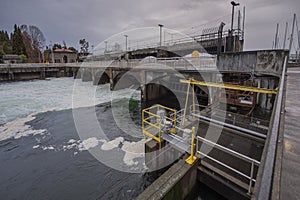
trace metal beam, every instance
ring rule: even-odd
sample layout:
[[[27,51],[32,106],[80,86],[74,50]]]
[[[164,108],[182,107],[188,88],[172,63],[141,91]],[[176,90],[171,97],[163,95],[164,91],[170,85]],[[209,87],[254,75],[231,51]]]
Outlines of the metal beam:
[[[219,83],[205,82],[197,81],[193,79],[185,80],[181,79],[180,82],[183,83],[198,85],[204,86],[221,88],[228,89],[244,91],[254,92],[258,93],[273,94],[277,94],[277,89],[269,89],[253,87],[249,86],[245,86],[228,84]]]

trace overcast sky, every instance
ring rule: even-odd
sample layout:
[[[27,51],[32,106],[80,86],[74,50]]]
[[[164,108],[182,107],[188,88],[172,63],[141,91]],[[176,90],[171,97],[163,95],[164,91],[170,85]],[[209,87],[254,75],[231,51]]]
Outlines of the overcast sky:
[[[64,40],[68,46],[72,46],[79,47],[78,42],[80,38],[86,38],[92,44],[96,45],[112,35],[129,29],[153,26],[156,27],[158,23],[164,24],[168,28],[188,33],[201,34],[201,29],[216,26],[223,20],[226,24],[225,29],[230,29],[231,7],[230,0],[226,1],[222,0],[136,0],[138,1],[112,0],[106,1],[98,0],[1,0],[0,13],[0,29],[4,29],[12,32],[14,24],[21,25],[23,24],[34,25],[40,28],[44,34],[47,40],[47,44],[51,43],[62,43]],[[289,32],[291,32],[291,28],[293,13],[296,13],[300,23],[300,0],[240,0],[239,10],[246,5],[246,20],[245,49],[267,49],[272,48],[272,43],[275,36],[276,22],[280,23],[280,29],[279,38],[281,47],[283,42],[285,22],[289,22]]]

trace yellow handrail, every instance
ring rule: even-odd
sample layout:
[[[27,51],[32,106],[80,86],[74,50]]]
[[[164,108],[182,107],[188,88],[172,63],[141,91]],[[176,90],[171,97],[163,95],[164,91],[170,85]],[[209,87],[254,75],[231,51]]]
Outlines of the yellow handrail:
[[[160,144],[161,140],[161,128],[165,125],[158,122],[163,118],[171,121],[172,123],[173,121],[173,125],[176,126],[176,110],[165,106],[159,105],[155,105],[148,108],[143,109],[142,112],[142,129],[144,136],[144,138],[149,137],[159,142]],[[156,110],[163,109],[168,110],[174,113],[173,117],[164,116],[160,116],[150,111],[152,109],[158,109]],[[149,131],[151,128],[155,128],[155,129],[154,133],[150,133]],[[155,121],[155,123],[153,123],[149,120],[154,119]],[[145,114],[148,114],[149,116],[148,115],[145,119]]]
[[[237,85],[218,83],[208,82],[204,82],[198,81],[192,78],[188,80],[185,80],[181,79],[180,82],[183,83],[191,84],[195,85],[199,85],[204,86],[221,88],[228,89],[236,90],[253,92],[258,93],[273,94],[277,94],[278,89],[272,89],[260,88],[248,86]]]

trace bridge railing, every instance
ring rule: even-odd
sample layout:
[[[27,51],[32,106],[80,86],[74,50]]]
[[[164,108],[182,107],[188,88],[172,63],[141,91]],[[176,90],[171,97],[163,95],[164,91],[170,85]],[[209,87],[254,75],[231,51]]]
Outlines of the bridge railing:
[[[18,64],[14,63],[16,64],[0,64],[0,68],[37,68],[54,67],[64,67],[70,64],[71,63],[48,63],[50,64],[44,63],[20,63]],[[76,64],[75,62],[74,64]]]
[[[208,33],[199,35],[187,36],[175,39],[171,39],[164,41],[162,47],[159,42],[147,43],[139,46],[135,48],[131,48],[131,50],[140,50],[150,48],[159,48],[168,47],[176,45],[185,44],[185,43],[202,42],[213,40],[217,40],[219,36],[217,31],[212,33]],[[241,39],[243,39],[243,31],[238,29],[234,29],[232,33],[232,36],[237,36]],[[227,37],[230,35],[229,31],[227,30],[222,32],[222,38]]]
[[[254,159],[235,151],[226,147],[220,145],[204,138],[199,136],[197,136],[196,151],[197,155],[208,159],[215,163],[224,167],[228,170],[241,176],[249,180],[248,189],[248,194],[251,194],[253,185],[256,181],[254,173],[254,170],[255,166],[259,167],[260,163],[260,162]],[[250,170],[248,173],[243,172],[227,164],[223,161],[217,159],[201,151],[199,142],[200,143],[205,144],[210,146],[222,152],[241,160],[245,161],[251,165]]]
[[[164,58],[160,58],[156,59],[151,57],[143,59],[136,59],[115,61],[111,63],[111,66],[115,67],[124,68],[134,68],[145,65],[152,65],[150,64],[159,65],[163,65],[171,68],[178,69],[194,70],[201,69],[215,69],[217,68],[216,64],[217,60],[217,56],[203,56],[199,57],[180,57]]]
[[[0,68],[37,68],[58,67],[71,67],[94,68],[106,68],[110,67],[123,68],[139,68],[140,66],[153,64],[156,65],[164,65],[171,68],[178,69],[192,70],[203,69],[216,69],[217,56],[211,55],[205,55],[198,57],[180,57],[164,58],[160,58],[148,57],[144,59],[138,59],[120,60],[98,61],[93,61],[78,63],[51,63],[47,64],[43,63],[33,63],[11,64],[0,64]]]

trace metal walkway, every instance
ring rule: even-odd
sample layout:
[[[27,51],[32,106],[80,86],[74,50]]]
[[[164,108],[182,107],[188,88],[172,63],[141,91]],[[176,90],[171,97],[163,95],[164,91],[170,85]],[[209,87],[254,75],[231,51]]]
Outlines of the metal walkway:
[[[189,143],[190,143],[190,139],[187,141],[186,141],[181,137],[174,134],[171,134],[161,133],[161,138],[166,141],[172,145],[177,149],[180,151],[186,152],[190,152],[191,149]],[[151,128],[147,131],[150,132],[152,135],[157,136],[158,136],[158,132],[157,129],[153,128]]]
[[[300,93],[299,89],[300,85],[300,68],[291,68],[293,69],[288,69],[287,86],[285,106],[286,114],[285,112],[284,133],[284,142],[282,160],[282,167],[280,189],[280,199],[300,199],[300,144],[299,146],[300,141],[299,137],[300,131],[300,126],[299,122],[300,116]]]

